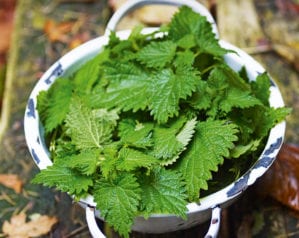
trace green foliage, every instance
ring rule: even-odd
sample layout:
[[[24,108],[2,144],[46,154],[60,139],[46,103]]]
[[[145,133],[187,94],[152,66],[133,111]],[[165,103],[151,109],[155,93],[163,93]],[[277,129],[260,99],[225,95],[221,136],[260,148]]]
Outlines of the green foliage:
[[[129,234],[134,218],[137,214],[141,191],[140,187],[135,178],[132,174],[121,174],[120,176],[113,180],[100,179],[96,184],[94,190],[94,198],[98,208],[101,210],[101,216],[116,229],[119,233],[125,237],[129,237],[128,233]]]
[[[206,17],[197,14],[187,7],[182,7],[180,11],[176,13],[171,22],[169,28],[169,35],[170,39],[174,40],[175,42],[180,41],[180,45],[186,48],[192,48],[195,44],[199,53],[208,53],[217,56],[221,56],[228,52],[220,46],[217,39],[215,37],[214,33],[212,32],[212,28],[211,23],[207,22]]]
[[[184,155],[184,158],[179,161],[176,169],[181,172],[186,182],[186,185],[189,201],[198,201],[200,189],[208,189],[207,181],[212,178],[211,171],[218,171],[218,165],[222,164],[225,157],[229,157],[229,151],[235,145],[232,143],[238,139],[236,135],[238,131],[236,125],[232,124],[228,124],[224,121],[206,120],[208,121],[199,122],[196,128],[196,132],[190,146]]]
[[[70,168],[78,170],[81,174],[87,175],[91,175],[95,173],[96,171],[99,154],[100,153],[96,150],[84,150],[79,154],[73,155],[68,158],[64,160],[64,165]]]
[[[142,151],[135,149],[128,148],[124,147],[119,152],[119,162],[117,166],[119,170],[131,171],[136,169],[137,168],[145,167],[149,168],[154,165],[158,164],[159,160],[155,157],[148,154]]]
[[[141,199],[141,211],[146,217],[154,213],[163,214],[172,214],[180,216],[183,218],[186,218],[186,204],[187,206],[186,197],[184,183],[180,174],[176,172],[171,170],[167,170],[163,168],[156,168],[148,175],[144,175],[140,176],[141,190],[142,188]]]
[[[199,78],[193,70],[186,67],[179,67],[175,72],[170,69],[164,69],[159,72],[153,80],[152,84],[150,88],[152,101],[150,105],[151,113],[158,122],[159,123],[167,123],[168,119],[174,116],[178,116],[179,110],[179,105],[180,99],[185,99],[189,96],[191,96],[192,92],[195,91],[197,82],[198,82]]]
[[[142,123],[136,120],[130,119],[125,119],[119,122],[119,135],[121,138],[122,142],[126,145],[138,148],[142,148],[145,149],[152,146],[153,144],[152,132],[154,125],[153,123]]]
[[[150,34],[141,34],[142,27],[135,27],[128,39],[122,40],[112,31],[108,43],[101,52],[81,66],[74,74],[67,78],[58,78],[48,91],[41,92],[38,96],[38,112],[44,128],[53,164],[35,177],[34,182],[55,187],[72,195],[79,199],[89,194],[93,195],[103,218],[123,236],[128,238],[135,216],[142,215],[148,218],[152,213],[173,214],[186,219],[186,203],[191,202],[198,202],[202,193],[208,194],[226,185],[248,169],[262,149],[270,129],[285,118],[291,111],[287,108],[269,108],[270,78],[266,73],[259,75],[254,82],[249,80],[244,66],[240,72],[235,72],[224,62],[223,55],[229,51],[221,47],[205,17],[200,16],[187,7],[182,7],[169,24]]]
[[[171,41],[153,42],[155,41],[153,41],[138,52],[137,56],[137,60],[139,60],[143,65],[144,63],[147,67],[160,68],[164,68],[167,63],[171,62],[175,55],[176,51],[176,44]]]
[[[70,104],[69,113],[65,119],[67,131],[72,141],[78,149],[83,149],[102,148],[104,144],[109,142],[112,134],[114,121],[113,122],[107,121],[97,117],[96,113],[82,103],[80,99],[74,98]]]
[[[71,99],[72,95],[73,83],[68,79],[58,78],[51,87],[48,92],[44,92],[38,96],[38,107],[41,117],[42,121],[44,121],[45,129],[46,133],[49,133],[62,124],[69,110],[69,106]]]
[[[43,170],[38,174],[35,177],[32,181],[33,183],[40,184],[51,187],[55,187],[63,192],[67,192],[78,197],[78,198],[86,196],[88,189],[95,184],[91,176],[83,175],[77,171],[68,167],[65,167],[63,163],[56,163],[50,166]]]
[[[263,104],[268,105],[268,99],[270,95],[270,89],[269,91],[270,85],[270,79],[267,73],[266,72],[262,74],[257,76],[256,80],[251,82],[252,90],[254,94],[259,100],[263,102]]]

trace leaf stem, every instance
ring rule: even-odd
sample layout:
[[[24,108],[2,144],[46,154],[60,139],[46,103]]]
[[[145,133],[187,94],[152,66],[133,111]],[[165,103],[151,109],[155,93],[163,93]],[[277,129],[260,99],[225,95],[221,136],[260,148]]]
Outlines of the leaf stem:
[[[217,64],[214,64],[206,68],[202,71],[201,72],[202,75],[206,74],[208,72],[213,69],[216,65]]]

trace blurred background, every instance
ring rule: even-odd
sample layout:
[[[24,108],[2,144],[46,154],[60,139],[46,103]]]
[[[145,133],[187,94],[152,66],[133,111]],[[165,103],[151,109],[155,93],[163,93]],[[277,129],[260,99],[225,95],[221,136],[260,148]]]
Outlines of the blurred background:
[[[115,10],[119,8],[126,0],[0,0],[0,175],[0,237],[62,237],[66,238],[77,237],[90,237],[83,210],[65,194],[54,190],[31,184],[30,181],[38,171],[30,156],[25,143],[23,128],[23,116],[29,94],[40,76],[60,57],[77,46],[104,33],[107,22]],[[293,112],[287,119],[287,131],[284,145],[277,159],[271,168],[254,186],[250,187],[238,201],[222,212],[220,238],[274,237],[278,238],[299,237],[299,72],[299,0],[198,0],[210,10],[217,22],[221,38],[245,50],[263,65],[281,89],[286,105],[293,108]],[[126,29],[140,23],[151,26],[167,22],[176,10],[174,7],[151,6],[139,9],[128,16],[119,24],[119,29]],[[133,233],[131,237],[202,237],[208,223],[185,231],[158,235],[149,235]],[[108,237],[118,237],[111,229],[102,223]]]

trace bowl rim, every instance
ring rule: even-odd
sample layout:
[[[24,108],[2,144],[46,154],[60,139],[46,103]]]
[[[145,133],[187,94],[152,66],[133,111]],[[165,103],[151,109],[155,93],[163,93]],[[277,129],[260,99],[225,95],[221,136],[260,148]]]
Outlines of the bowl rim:
[[[27,146],[32,157],[35,163],[40,170],[44,169],[52,164],[49,152],[45,144],[43,129],[39,121],[39,116],[36,108],[37,96],[41,90],[48,90],[57,77],[64,75],[68,75],[85,62],[97,54],[102,50],[104,45],[108,44],[109,38],[106,34],[89,41],[68,52],[54,63],[41,77],[35,85],[29,97],[25,112],[24,121],[24,129]],[[286,125],[284,120],[271,129],[264,149],[255,164],[244,174],[232,183],[221,189],[200,199],[198,203],[193,202],[187,205],[187,214],[201,211],[212,208],[218,205],[223,205],[241,194],[247,187],[251,185],[260,177],[264,174],[274,161],[283,143]],[[219,40],[220,45],[224,48],[234,50],[237,54],[229,53],[224,56],[226,62],[230,65],[233,70],[240,70],[242,66],[246,67],[249,79],[254,80],[256,76],[265,72],[265,69],[255,59],[239,48],[223,40]],[[284,106],[283,98],[276,84],[271,77],[270,97],[269,101],[270,105],[275,108]],[[79,201],[80,203],[91,206],[96,205],[91,194],[89,196]],[[125,39],[129,37],[131,30],[123,30],[115,33],[121,39]],[[143,33],[150,33],[157,29],[149,27],[143,30]],[[168,217],[172,215],[158,214],[154,214],[149,217]]]

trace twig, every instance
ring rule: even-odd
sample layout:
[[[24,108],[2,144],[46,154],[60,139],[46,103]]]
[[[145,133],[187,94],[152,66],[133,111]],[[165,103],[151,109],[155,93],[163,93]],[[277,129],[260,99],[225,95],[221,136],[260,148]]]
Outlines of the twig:
[[[267,45],[259,45],[254,47],[242,48],[242,50],[243,50],[249,54],[252,55],[256,54],[267,53],[273,51],[273,47],[269,44],[265,44]]]
[[[80,233],[86,229],[87,229],[87,225],[83,225],[85,226],[82,226],[74,230],[70,233],[63,237],[64,238],[70,238]]]
[[[0,196],[0,200],[4,200],[10,204],[10,205],[15,206],[16,204],[16,202],[4,192],[2,192]]]

